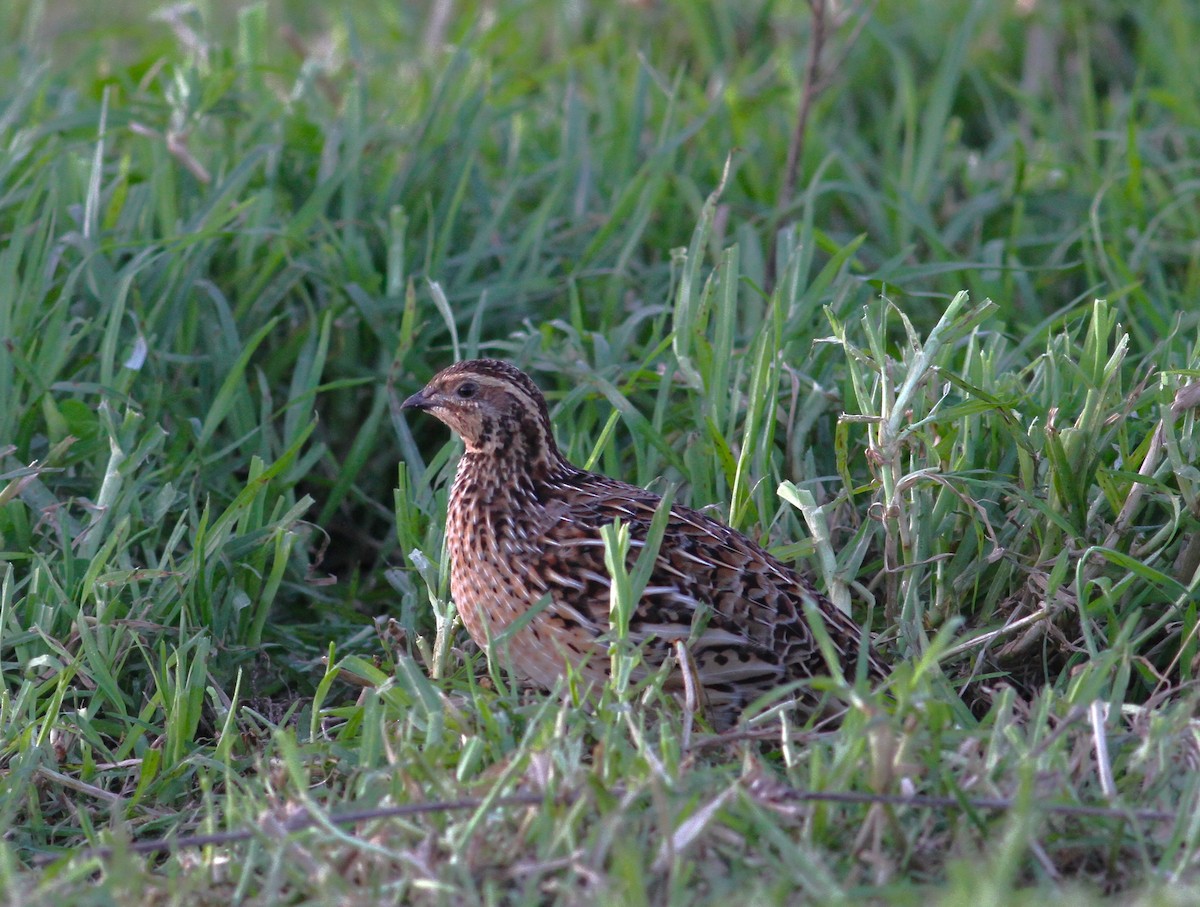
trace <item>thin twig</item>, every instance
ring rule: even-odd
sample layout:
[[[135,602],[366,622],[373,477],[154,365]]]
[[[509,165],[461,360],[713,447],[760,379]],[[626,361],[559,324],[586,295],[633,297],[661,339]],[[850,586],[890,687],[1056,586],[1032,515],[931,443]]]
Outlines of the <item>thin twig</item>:
[[[459,800],[416,803],[352,811],[333,816],[318,817],[310,813],[301,813],[281,823],[283,830],[290,833],[307,829],[323,823],[345,824],[436,813],[476,810],[485,802],[484,798],[465,798]],[[146,854],[173,852],[192,848],[230,844],[250,839],[260,830],[256,827],[247,827],[231,831],[151,839],[131,842],[123,849],[133,853]],[[119,848],[112,846],[100,846],[61,854],[39,855],[33,862],[40,865],[52,862],[67,853],[89,859],[102,859],[112,856]],[[492,804],[497,807],[536,805],[545,802],[545,795],[533,793],[520,793],[498,798]]]
[[[1014,799],[1000,797],[963,798],[931,795],[895,795],[850,791],[809,791],[779,786],[772,789],[772,799],[801,803],[828,803],[848,805],[882,805],[928,809],[961,809],[1007,811],[1015,807]],[[326,824],[346,824],[427,814],[476,810],[486,802],[486,798],[464,798],[458,800],[426,802],[359,810],[328,816],[317,816],[305,811],[278,824],[284,832],[291,833]],[[224,832],[152,839],[129,843],[123,850],[141,854],[168,853],[191,848],[232,844],[250,839],[262,830],[256,826]],[[1152,809],[1125,809],[1120,807],[1038,803],[1031,808],[1042,813],[1079,818],[1104,818],[1124,821],[1169,822],[1179,818],[1175,812]],[[111,845],[37,856],[33,861],[37,865],[45,865],[61,858],[106,859],[121,849]],[[542,793],[525,792],[493,799],[490,806],[497,808],[540,805],[547,801]],[[572,803],[579,799],[577,794],[558,798],[559,802]],[[623,797],[629,792],[618,788],[612,794]]]
[[[57,771],[45,766],[39,766],[36,771],[39,775],[63,787],[103,801],[112,805],[123,804],[124,798],[120,795],[87,783],[77,778]]]
[[[841,50],[833,64],[823,69],[821,60],[826,54],[825,46],[831,30],[831,12],[828,0],[808,0],[812,24],[809,51],[804,73],[796,119],[787,152],[783,183],[776,201],[775,216],[771,227],[772,233],[778,230],[786,213],[793,203],[800,165],[805,147],[808,123],[817,99],[827,88],[830,82],[829,75],[841,69],[846,57],[857,40],[873,9],[875,2],[854,5],[847,15],[832,23],[835,27],[848,19],[854,19],[854,24],[849,34],[841,44]],[[772,236],[768,244],[768,257],[766,273],[766,289],[769,293],[775,285],[777,266],[777,246]]]
[[[792,203],[799,165],[804,147],[807,125],[818,90],[821,55],[827,32],[827,11],[826,0],[808,0],[812,21],[811,38],[797,115],[788,149],[784,173],[784,181],[777,200],[774,229],[778,229],[780,220]],[[767,293],[772,292],[776,278],[777,262],[777,245],[773,238],[768,241],[768,259],[765,278]]]
[[[820,64],[827,33],[828,20],[826,0],[808,0],[812,24],[810,46],[797,116],[787,154],[783,185],[778,202],[778,211],[785,211],[791,203],[797,180],[798,169],[805,143],[807,125],[816,96],[820,79]]]

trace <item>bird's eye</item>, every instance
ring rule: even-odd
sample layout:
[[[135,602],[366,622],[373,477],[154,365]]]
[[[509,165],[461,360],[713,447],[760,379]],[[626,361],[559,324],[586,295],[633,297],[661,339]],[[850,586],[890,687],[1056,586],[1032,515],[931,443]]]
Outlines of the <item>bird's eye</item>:
[[[478,387],[474,382],[468,381],[458,386],[456,390],[456,395],[462,399],[468,399],[476,395]]]

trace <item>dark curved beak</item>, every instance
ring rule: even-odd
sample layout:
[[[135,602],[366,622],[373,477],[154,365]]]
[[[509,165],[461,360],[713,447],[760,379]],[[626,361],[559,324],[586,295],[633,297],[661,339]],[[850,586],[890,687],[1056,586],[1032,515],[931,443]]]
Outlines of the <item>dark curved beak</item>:
[[[431,407],[432,402],[423,389],[407,398],[401,405],[401,409],[411,409],[426,410]]]

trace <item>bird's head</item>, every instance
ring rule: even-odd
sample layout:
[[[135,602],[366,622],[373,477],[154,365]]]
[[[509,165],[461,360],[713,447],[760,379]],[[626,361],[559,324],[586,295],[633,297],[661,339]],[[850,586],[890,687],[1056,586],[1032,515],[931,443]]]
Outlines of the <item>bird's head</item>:
[[[467,452],[507,458],[518,457],[532,465],[541,460],[558,460],[559,456],[552,434],[546,401],[535,383],[522,371],[503,361],[491,359],[478,359],[457,363],[436,374],[423,389],[404,401],[403,408],[424,410],[442,421],[463,439]]]

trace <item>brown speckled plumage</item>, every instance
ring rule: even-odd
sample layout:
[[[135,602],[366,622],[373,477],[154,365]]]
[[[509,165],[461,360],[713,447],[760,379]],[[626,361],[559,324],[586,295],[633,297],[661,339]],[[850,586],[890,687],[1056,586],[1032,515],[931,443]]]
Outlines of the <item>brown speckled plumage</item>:
[[[544,608],[508,641],[512,666],[537,684],[553,686],[569,658],[588,678],[603,681],[610,666],[604,635],[609,631],[609,581],[600,529],[618,519],[631,527],[631,568],[661,499],[659,494],[574,467],[561,455],[554,440],[544,397],[529,377],[504,361],[486,359],[461,362],[442,371],[403,405],[428,411],[461,436],[466,446],[450,496],[447,524],[452,596],[470,636],[484,648],[530,608],[544,601]],[[632,616],[629,637],[643,645],[644,661],[653,668],[673,656],[676,640],[685,641],[713,723],[728,727],[748,702],[783,683],[829,673],[804,613],[805,602],[815,608],[851,677],[863,637],[859,627],[813,588],[809,580],[736,531],[695,510],[674,503],[648,585]],[[880,678],[885,672],[868,651],[868,674]]]

